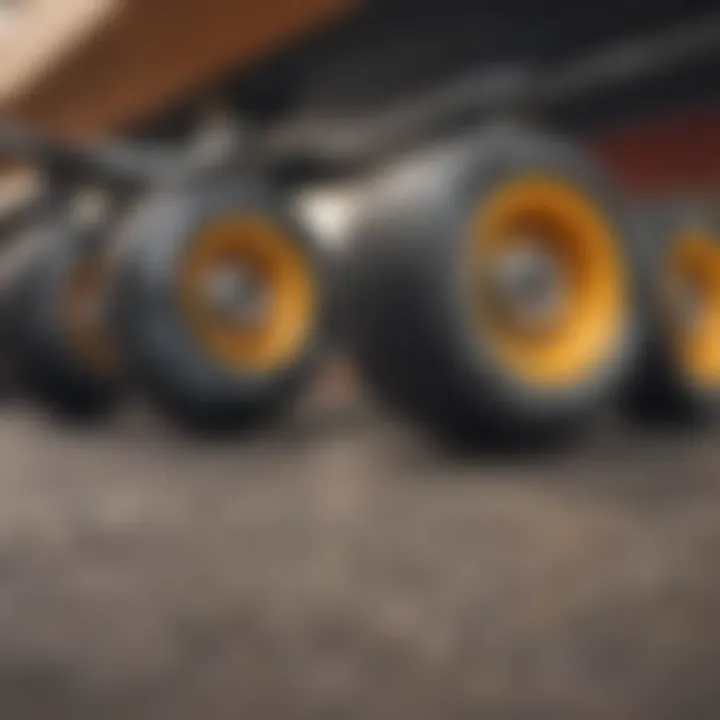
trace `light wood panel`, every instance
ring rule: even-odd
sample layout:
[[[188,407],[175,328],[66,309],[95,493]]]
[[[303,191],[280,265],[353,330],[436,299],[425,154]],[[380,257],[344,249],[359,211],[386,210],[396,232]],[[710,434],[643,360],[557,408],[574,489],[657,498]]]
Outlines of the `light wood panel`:
[[[14,104],[13,110],[61,135],[69,137],[86,136],[117,129],[156,111],[225,72],[252,62],[263,54],[271,53],[296,38],[338,18],[356,6],[354,0],[132,0],[125,0],[113,21],[78,45],[70,57],[59,63]]]

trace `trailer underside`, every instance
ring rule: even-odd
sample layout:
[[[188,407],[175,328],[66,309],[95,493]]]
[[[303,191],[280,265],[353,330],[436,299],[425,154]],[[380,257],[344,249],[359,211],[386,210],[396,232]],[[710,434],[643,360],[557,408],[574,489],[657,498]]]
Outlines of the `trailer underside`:
[[[559,130],[583,135],[622,170],[627,147],[642,138],[631,132],[660,123],[659,136],[672,138],[674,148],[652,148],[659,155],[655,174],[665,165],[663,188],[679,170],[668,152],[708,155],[698,144],[697,123],[713,127],[713,115],[720,99],[716,79],[720,71],[720,15],[712,2],[612,2],[589,6],[557,1],[540,5],[526,0],[480,3],[457,0],[394,1],[367,5],[328,28],[291,45],[285,50],[241,68],[213,87],[242,116],[255,124],[271,155],[300,167],[300,174],[343,174],[367,163],[382,163],[403,144],[410,145],[500,118],[529,119]],[[137,125],[138,134],[164,138],[182,137],[194,126],[205,90],[157,121]],[[562,86],[549,100],[532,98],[538,87],[554,83]],[[710,129],[701,134],[704,142],[716,142]],[[638,172],[629,167],[631,186]],[[708,173],[716,180],[720,168]],[[627,142],[627,127],[635,140]]]

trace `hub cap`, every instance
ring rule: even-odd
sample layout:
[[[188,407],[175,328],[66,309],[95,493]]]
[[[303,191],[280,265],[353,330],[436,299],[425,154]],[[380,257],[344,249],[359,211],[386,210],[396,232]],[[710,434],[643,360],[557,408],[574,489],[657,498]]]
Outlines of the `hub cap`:
[[[614,228],[599,206],[579,188],[554,178],[523,177],[508,183],[480,204],[473,218],[469,245],[471,256],[467,267],[478,269],[482,301],[474,304],[472,315],[478,343],[493,354],[505,369],[528,384],[556,386],[573,383],[593,373],[614,355],[627,322],[630,304],[627,273]]]
[[[205,353],[224,366],[237,371],[269,371],[291,362],[297,357],[311,333],[315,323],[317,299],[314,273],[300,245],[279,226],[264,218],[239,216],[219,219],[210,223],[197,236],[177,268],[177,290],[181,311],[188,328]]]

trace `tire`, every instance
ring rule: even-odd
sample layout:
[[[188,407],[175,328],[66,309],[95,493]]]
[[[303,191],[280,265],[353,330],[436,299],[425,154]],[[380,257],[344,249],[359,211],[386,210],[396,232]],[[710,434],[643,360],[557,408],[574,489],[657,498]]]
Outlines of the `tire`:
[[[311,377],[322,354],[325,299],[325,270],[322,258],[281,197],[263,182],[244,179],[215,178],[202,184],[145,200],[122,233],[118,258],[114,316],[123,351],[135,380],[170,419],[188,430],[212,435],[254,428],[288,408]],[[229,252],[239,258],[252,247],[252,275],[265,261],[268,268],[268,292],[286,292],[281,282],[293,283],[305,304],[297,312],[277,293],[270,302],[289,323],[285,343],[278,342],[275,354],[259,350],[265,338],[270,348],[275,319],[260,322],[264,329],[254,334],[245,327],[231,327],[219,314],[199,308],[199,279],[188,280],[188,271],[217,250],[218,227]],[[277,279],[273,274],[274,252],[278,253]],[[236,344],[246,350],[232,352]],[[256,347],[250,337],[260,338]],[[253,346],[258,355],[250,357]]]
[[[14,399],[17,393],[17,389],[16,384],[13,380],[13,374],[9,349],[11,340],[9,329],[8,306],[8,300],[7,293],[3,292],[0,295],[0,346],[2,350],[0,354],[0,402],[5,402]]]
[[[625,407],[630,417],[649,424],[692,425],[710,421],[720,413],[720,346],[717,341],[720,331],[720,221],[709,207],[697,202],[671,200],[640,208],[637,214],[644,258],[643,303],[647,330],[638,362],[625,396]],[[683,300],[679,295],[676,300],[667,292],[674,285],[681,287],[694,306],[686,308],[689,314],[703,313],[694,329],[690,316],[681,317]]]
[[[354,349],[361,371],[375,394],[391,408],[448,440],[466,447],[493,448],[549,444],[574,434],[601,411],[626,374],[636,351],[639,323],[636,305],[635,259],[628,214],[602,174],[576,149],[566,142],[519,128],[499,128],[486,131],[402,162],[384,175],[375,184],[353,238],[348,260],[346,309]],[[573,207],[582,207],[597,239],[599,258],[615,272],[609,289],[617,294],[606,298],[612,309],[601,315],[594,354],[585,349],[584,366],[552,371],[559,377],[546,377],[524,368],[525,359],[502,353],[484,324],[478,332],[468,286],[462,279],[471,237],[486,237],[480,229],[473,234],[473,222],[485,223],[483,213],[491,212],[492,202],[514,185],[532,194],[532,183],[544,183],[549,195],[566,193]],[[544,216],[542,194],[528,212],[548,223],[561,221]],[[489,280],[483,275],[478,288],[481,297],[489,290]],[[588,276],[598,288],[598,280],[592,273]]]
[[[95,232],[56,226],[41,230],[42,236],[33,238],[37,243],[11,282],[7,296],[6,330],[10,372],[20,387],[55,413],[67,419],[86,421],[99,419],[110,414],[120,398],[122,385],[120,363],[107,325],[100,320],[90,324],[81,317],[88,302],[103,303],[107,284],[106,267]]]

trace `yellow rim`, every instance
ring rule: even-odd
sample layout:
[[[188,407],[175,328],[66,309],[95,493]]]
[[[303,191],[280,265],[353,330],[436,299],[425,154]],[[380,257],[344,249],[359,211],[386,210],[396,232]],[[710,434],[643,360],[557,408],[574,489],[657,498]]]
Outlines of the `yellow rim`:
[[[82,260],[74,267],[62,289],[58,304],[60,328],[76,353],[90,367],[101,373],[108,373],[117,370],[118,356],[107,333],[102,316],[101,307],[107,287],[107,270],[102,259],[94,256]]]
[[[314,318],[317,299],[313,273],[300,247],[278,226],[261,217],[238,216],[219,218],[201,231],[178,267],[177,286],[183,313],[190,329],[205,351],[218,362],[235,370],[268,371],[291,362],[297,355],[310,333]],[[240,321],[208,299],[207,289],[217,274],[223,272],[242,273],[261,289],[265,301],[262,313],[252,322]]]
[[[529,328],[514,322],[490,303],[474,303],[479,338],[520,378],[530,383],[558,385],[575,381],[593,370],[612,354],[628,308],[627,273],[614,230],[599,207],[581,191],[560,180],[540,177],[525,177],[508,184],[482,203],[473,217],[470,246],[472,255],[469,267],[474,270],[491,267],[498,257],[517,250],[528,250],[545,258],[554,266],[560,296],[551,321],[541,327]]]
[[[715,239],[709,233],[701,231],[688,231],[673,245],[669,254],[665,277],[668,300],[672,307],[670,312],[674,351],[687,375],[699,383],[720,384],[720,247]],[[688,301],[691,307],[681,308],[683,300]]]

